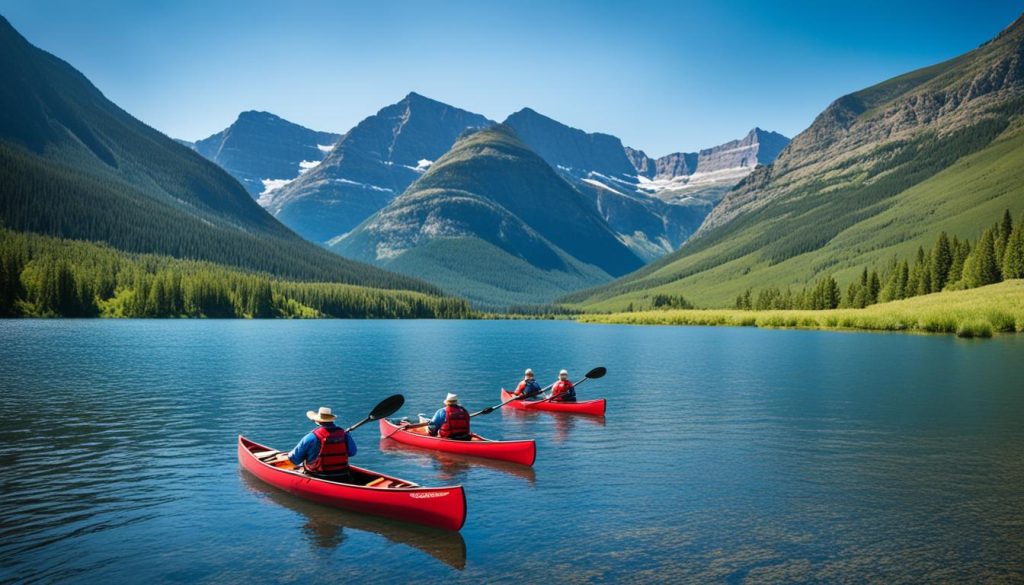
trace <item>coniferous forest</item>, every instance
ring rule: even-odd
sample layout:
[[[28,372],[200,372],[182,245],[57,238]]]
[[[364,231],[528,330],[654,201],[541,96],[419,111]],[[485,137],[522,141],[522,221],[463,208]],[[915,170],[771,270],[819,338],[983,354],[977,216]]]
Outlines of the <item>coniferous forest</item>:
[[[1024,214],[1015,222],[1007,209],[1000,220],[982,232],[974,243],[941,233],[930,251],[920,247],[912,259],[892,259],[880,270],[876,267],[864,268],[859,278],[849,284],[844,293],[833,276],[825,276],[797,292],[770,287],[757,290],[748,289],[736,298],[735,309],[766,310],[792,309],[819,310],[841,308],[863,308],[877,303],[899,300],[946,290],[964,290],[1024,277]]]
[[[255,318],[465,318],[475,316],[468,304],[460,299],[410,291],[387,290],[346,284],[287,281],[262,273],[234,269],[204,261],[184,260],[158,255],[125,253],[103,244],[61,239],[0,229],[0,316],[62,317],[164,317]]]

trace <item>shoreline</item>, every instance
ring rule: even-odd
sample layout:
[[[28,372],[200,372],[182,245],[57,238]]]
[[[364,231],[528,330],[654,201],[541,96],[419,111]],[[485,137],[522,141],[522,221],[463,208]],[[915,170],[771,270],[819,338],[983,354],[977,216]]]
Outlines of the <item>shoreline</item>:
[[[1024,333],[1024,280],[1012,280],[974,289],[943,292],[860,308],[817,310],[769,310],[761,311],[730,309],[684,309],[580,315],[576,320],[581,323],[604,324],[691,326],[732,326],[785,329],[953,334],[963,338],[990,337],[998,333]]]

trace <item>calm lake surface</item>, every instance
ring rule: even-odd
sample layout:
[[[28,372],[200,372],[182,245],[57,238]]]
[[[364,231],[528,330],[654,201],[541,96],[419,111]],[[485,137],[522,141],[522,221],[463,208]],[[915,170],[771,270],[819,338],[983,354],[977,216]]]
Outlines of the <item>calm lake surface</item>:
[[[308,321],[25,321],[0,321],[0,581],[155,582],[483,582],[597,581],[678,582],[975,582],[1024,580],[1024,337],[975,341],[947,337],[721,328],[647,328],[554,322]],[[434,411],[448,391],[457,391],[471,411],[496,403],[499,386],[513,386],[529,365],[547,385],[564,366],[576,377],[598,364],[609,368],[606,378],[580,386],[580,398],[608,397],[606,419],[501,411],[474,419],[474,430],[493,438],[536,438],[539,456],[533,469],[418,451],[380,440],[374,423],[356,430],[357,464],[427,485],[464,484],[470,515],[460,535],[320,507],[269,488],[238,469],[236,435],[288,449],[310,428],[304,411],[329,404],[347,425],[360,419],[383,397],[399,391],[408,398],[403,414]]]

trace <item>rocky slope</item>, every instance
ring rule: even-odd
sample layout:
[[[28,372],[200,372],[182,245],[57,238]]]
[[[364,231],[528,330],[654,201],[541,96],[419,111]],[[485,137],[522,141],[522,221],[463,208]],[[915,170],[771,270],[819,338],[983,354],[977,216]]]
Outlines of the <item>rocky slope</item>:
[[[267,112],[248,111],[240,114],[235,122],[224,130],[194,143],[181,142],[189,145],[206,158],[216,163],[241,182],[248,192],[255,198],[296,178],[304,171],[319,163],[341,136],[327,132],[318,132],[293,123]]]
[[[734,187],[758,166],[771,164],[788,144],[789,139],[778,133],[754,128],[743,138],[693,153],[675,153],[652,160],[641,153],[631,158],[639,176],[649,180],[641,180],[640,189],[666,201],[676,201],[691,198],[700,198],[717,204],[727,191]]]
[[[695,231],[726,190],[734,186],[758,164],[759,139],[763,137],[772,143],[761,155],[766,159],[776,154],[776,138],[787,140],[779,134],[754,131],[746,138],[695,154],[679,153],[654,160],[641,151],[623,146],[618,138],[605,134],[583,132],[526,108],[509,116],[505,121],[529,147],[539,154],[566,179],[591,200],[595,208],[622,240],[644,259],[651,260],[676,249]],[[708,170],[702,173],[697,170],[702,162]]]
[[[485,117],[438,102],[411,92],[402,100],[365,119],[344,135],[321,162],[288,184],[262,195],[259,202],[278,219],[309,240],[323,242],[344,234],[385,206],[423,174],[433,162],[444,154],[464,131],[493,124]]]

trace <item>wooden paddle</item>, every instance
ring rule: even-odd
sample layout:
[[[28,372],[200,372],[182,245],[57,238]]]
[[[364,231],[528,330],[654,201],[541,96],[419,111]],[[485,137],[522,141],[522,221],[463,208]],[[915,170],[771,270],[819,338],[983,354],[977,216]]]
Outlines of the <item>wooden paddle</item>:
[[[573,384],[573,388],[574,388],[589,379],[598,379],[604,376],[607,370],[602,366],[588,372],[584,378]],[[533,402],[537,404],[549,401],[556,397],[556,394],[540,400]]]

